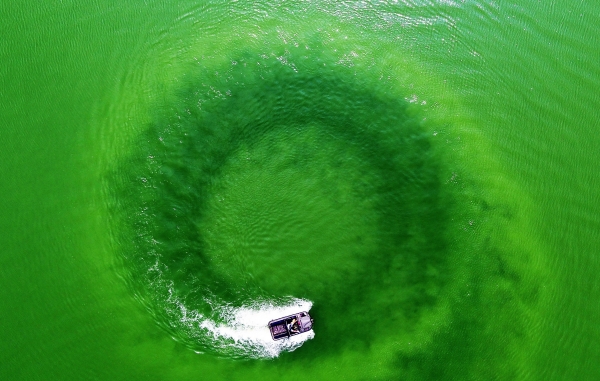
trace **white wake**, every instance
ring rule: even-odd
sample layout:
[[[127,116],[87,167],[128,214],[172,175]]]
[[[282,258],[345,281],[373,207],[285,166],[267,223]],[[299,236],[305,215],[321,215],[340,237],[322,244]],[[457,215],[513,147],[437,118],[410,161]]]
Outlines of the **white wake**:
[[[210,346],[217,352],[225,354],[233,354],[237,357],[256,358],[274,358],[284,351],[292,351],[302,346],[304,342],[315,337],[314,331],[312,331],[276,341],[272,339],[268,325],[268,321],[299,312],[311,310],[312,302],[303,299],[291,298],[285,302],[260,301],[247,306],[235,307],[211,303],[213,309],[219,317],[219,323],[196,311],[189,311],[172,293],[169,301],[177,306],[176,311],[171,309],[171,313],[177,313],[179,322],[183,324],[190,335]]]

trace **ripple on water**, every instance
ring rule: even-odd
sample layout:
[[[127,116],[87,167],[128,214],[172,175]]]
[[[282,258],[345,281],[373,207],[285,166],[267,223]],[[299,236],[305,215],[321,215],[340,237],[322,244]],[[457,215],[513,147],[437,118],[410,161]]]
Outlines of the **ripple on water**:
[[[394,48],[383,46],[379,62],[376,51],[367,51],[357,35],[345,41],[335,37],[351,33],[307,31],[286,34],[285,43],[280,29],[249,40],[228,39],[216,49],[214,43],[200,44],[197,52],[185,52],[183,63],[171,72],[176,79],[140,107],[134,147],[121,157],[110,177],[110,190],[118,233],[118,250],[126,264],[133,290],[147,305],[159,324],[177,339],[198,352],[235,357],[273,357],[302,345],[302,341],[274,347],[257,321],[294,308],[310,308],[317,321],[313,343],[323,358],[349,349],[359,351],[374,346],[395,356],[389,366],[396,371],[428,377],[453,367],[471,366],[479,356],[493,353],[480,347],[484,341],[493,343],[499,351],[511,352],[510,343],[488,329],[508,322],[507,306],[514,324],[507,336],[519,336],[521,306],[535,301],[535,288],[520,292],[521,263],[507,231],[520,222],[513,207],[484,191],[488,185],[514,190],[487,161],[481,168],[464,157],[482,153],[474,149],[465,153],[470,138],[482,147],[485,142],[465,125],[452,126],[440,110],[450,105],[429,105],[416,88],[418,69],[389,52]],[[488,374],[475,366],[472,374]]]

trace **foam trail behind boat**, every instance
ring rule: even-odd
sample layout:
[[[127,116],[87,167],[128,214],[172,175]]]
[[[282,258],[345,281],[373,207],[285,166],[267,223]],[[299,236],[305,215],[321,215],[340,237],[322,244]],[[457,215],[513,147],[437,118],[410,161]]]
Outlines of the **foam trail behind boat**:
[[[236,308],[227,306],[222,308],[220,312],[224,322],[218,324],[210,320],[206,319],[200,323],[200,327],[212,334],[216,342],[222,342],[224,338],[226,343],[244,352],[248,357],[263,358],[275,358],[283,351],[292,351],[298,348],[306,341],[314,337],[313,331],[276,341],[272,339],[267,324],[271,320],[302,311],[309,311],[312,306],[312,302],[301,299],[293,299],[283,305],[277,305],[267,302],[258,303],[254,305]]]
[[[269,321],[291,314],[304,311],[308,312],[312,306],[312,302],[303,299],[291,298],[284,301],[277,301],[263,300],[239,307],[235,307],[212,300],[206,300],[211,306],[216,319],[212,319],[196,310],[188,309],[175,294],[171,284],[168,291],[167,303],[175,307],[167,309],[170,315],[180,323],[174,325],[184,329],[188,336],[194,338],[215,352],[239,358],[274,358],[284,351],[292,351],[302,346],[304,342],[314,338],[314,330],[309,332],[276,341],[272,339],[268,325]]]

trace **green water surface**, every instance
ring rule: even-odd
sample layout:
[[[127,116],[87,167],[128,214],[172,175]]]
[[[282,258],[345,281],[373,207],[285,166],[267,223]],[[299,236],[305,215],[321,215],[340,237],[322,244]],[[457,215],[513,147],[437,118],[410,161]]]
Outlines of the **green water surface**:
[[[424,380],[533,380],[598,379],[600,354],[598,258],[600,201],[597,195],[600,59],[599,6],[580,2],[314,2],[185,2],[4,4],[0,58],[2,133],[0,137],[0,265],[0,380],[100,379],[213,380],[271,379]],[[187,320],[190,310],[219,322],[221,307],[247,306],[265,300],[282,302],[291,296],[312,301],[315,337],[299,348],[270,359],[209,335]]]

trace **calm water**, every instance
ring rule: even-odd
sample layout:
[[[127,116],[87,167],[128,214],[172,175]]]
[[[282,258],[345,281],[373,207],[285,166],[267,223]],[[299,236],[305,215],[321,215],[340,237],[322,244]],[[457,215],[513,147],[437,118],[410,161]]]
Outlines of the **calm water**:
[[[509,3],[505,2],[149,2],[135,5],[63,2],[51,5],[3,5],[0,102],[2,126],[0,137],[0,265],[0,379],[292,380],[297,378],[364,380],[552,380],[600,378],[599,274],[600,218],[599,176],[600,107],[600,6],[571,1]],[[298,310],[309,310],[315,319],[314,333],[274,343],[265,327],[267,320]]]

